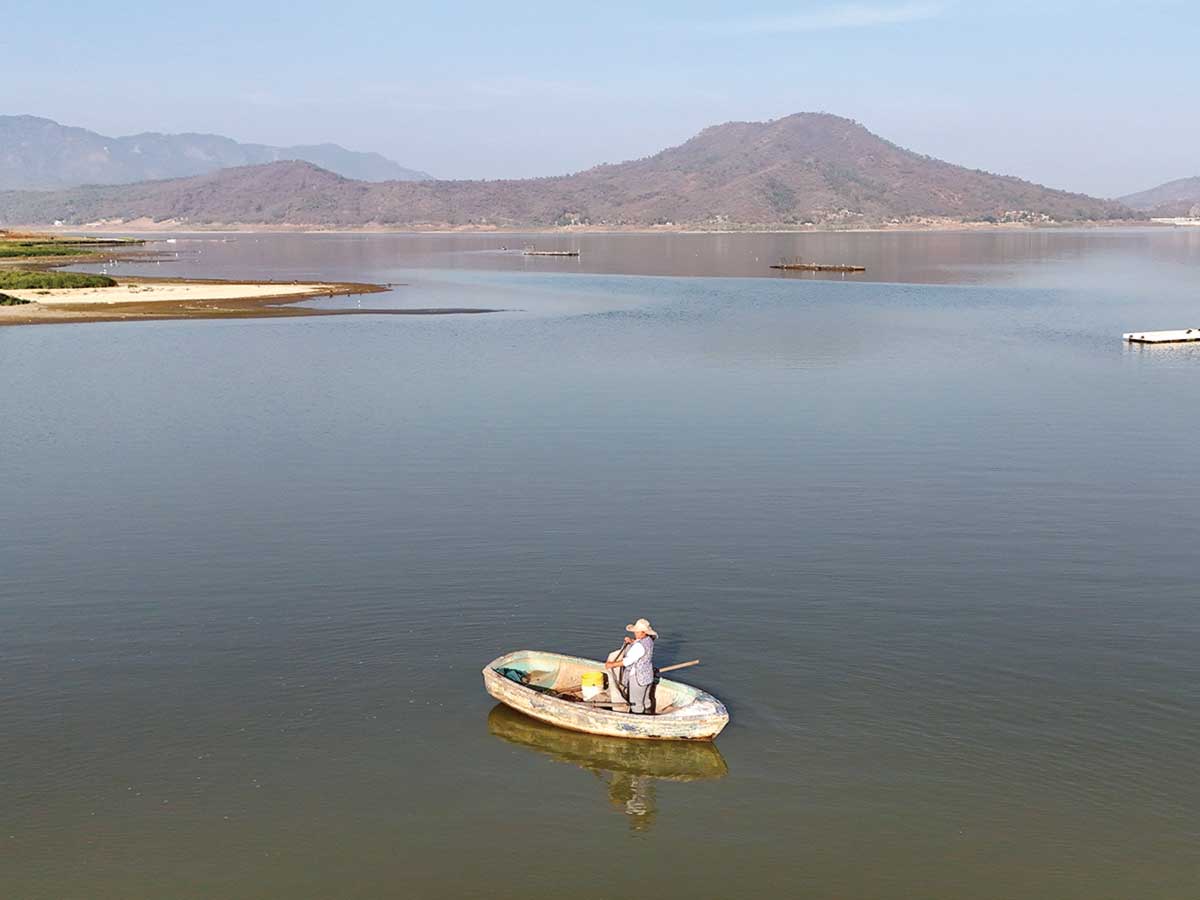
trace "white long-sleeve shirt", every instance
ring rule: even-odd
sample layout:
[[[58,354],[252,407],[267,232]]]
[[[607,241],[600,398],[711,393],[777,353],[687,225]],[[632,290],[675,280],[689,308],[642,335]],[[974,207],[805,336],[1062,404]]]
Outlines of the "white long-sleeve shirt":
[[[621,661],[623,667],[630,668],[645,655],[645,647],[638,642],[634,642],[629,647]]]

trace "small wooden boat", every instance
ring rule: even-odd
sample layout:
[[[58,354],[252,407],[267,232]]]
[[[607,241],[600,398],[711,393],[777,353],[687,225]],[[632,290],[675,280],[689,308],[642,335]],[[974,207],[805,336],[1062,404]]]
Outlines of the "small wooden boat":
[[[485,688],[498,701],[533,718],[565,729],[610,737],[650,740],[713,740],[729,722],[729,715],[724,705],[714,696],[697,688],[664,678],[659,681],[656,690],[656,713],[652,715],[635,715],[611,703],[606,693],[601,703],[581,700],[577,692],[585,672],[604,672],[604,664],[597,661],[544,651],[521,650],[498,657],[482,670]]]

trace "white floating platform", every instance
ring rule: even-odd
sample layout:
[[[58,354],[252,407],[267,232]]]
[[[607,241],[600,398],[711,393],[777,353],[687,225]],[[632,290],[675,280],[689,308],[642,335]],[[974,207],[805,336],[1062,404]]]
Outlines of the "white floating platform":
[[[1151,331],[1127,333],[1122,336],[1126,342],[1151,344],[1200,341],[1200,327],[1183,330]]]

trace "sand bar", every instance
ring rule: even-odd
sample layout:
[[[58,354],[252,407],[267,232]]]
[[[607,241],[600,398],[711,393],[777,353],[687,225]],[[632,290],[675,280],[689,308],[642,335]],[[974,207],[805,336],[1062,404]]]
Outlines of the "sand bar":
[[[267,298],[298,298],[344,293],[340,285],[313,283],[298,284],[211,282],[164,282],[120,281],[113,287],[86,288],[5,290],[7,295],[46,306],[96,304],[233,300],[245,300]]]
[[[295,305],[300,301],[314,297],[376,293],[388,290],[384,285],[352,283],[282,282],[234,282],[210,280],[123,278],[114,287],[62,289],[9,289],[2,293],[31,303],[0,307],[0,326],[138,320],[291,317],[345,315],[437,315],[493,312],[497,310],[476,308],[373,308],[358,306],[351,308],[318,308]]]

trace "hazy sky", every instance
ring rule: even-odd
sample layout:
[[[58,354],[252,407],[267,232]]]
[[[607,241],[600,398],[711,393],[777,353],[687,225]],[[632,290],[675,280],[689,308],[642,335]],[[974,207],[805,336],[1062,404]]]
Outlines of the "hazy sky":
[[[861,2],[708,2],[596,3],[482,2],[409,4],[387,0],[119,4],[85,1],[8,2],[0,32],[0,113],[32,113],[114,135],[145,131],[210,131],[243,140],[279,144],[333,141],[355,149],[374,150],[441,177],[518,177],[560,173],[654,153],[720,121],[773,118],[799,111],[823,110],[854,118],[895,143],[950,161],[1100,195],[1118,195],[1200,172],[1200,65],[1200,0],[991,0],[865,0]]]

